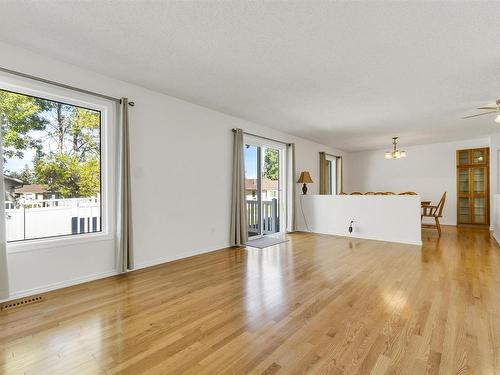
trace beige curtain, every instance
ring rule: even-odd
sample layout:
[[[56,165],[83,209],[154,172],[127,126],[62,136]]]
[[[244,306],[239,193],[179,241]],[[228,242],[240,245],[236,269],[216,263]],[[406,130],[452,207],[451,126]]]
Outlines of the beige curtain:
[[[327,188],[328,184],[327,177],[328,173],[327,172],[327,164],[326,153],[324,152],[320,152],[319,155],[320,171],[319,192],[322,196],[328,194]]]
[[[233,159],[232,192],[231,211],[230,242],[231,246],[242,246],[247,242],[248,238],[247,212],[246,209],[245,184],[244,150],[243,129],[235,129],[234,134]]]
[[[133,243],[131,201],[130,166],[130,146],[129,129],[128,98],[122,98],[121,103],[120,130],[119,131],[120,135],[119,150],[119,172],[120,170],[118,189],[118,200],[117,204],[118,208],[117,221],[118,243],[117,256],[117,268],[118,272],[123,273],[134,268]]]
[[[2,135],[0,131],[0,198],[1,196],[0,203],[0,300],[9,298],[9,284],[6,242],[5,221],[5,190],[3,172],[3,160]],[[1,115],[0,118],[1,121]]]
[[[296,178],[295,155],[295,144],[287,144],[287,206],[287,217],[286,230],[289,232],[294,232],[296,229],[296,188]]]

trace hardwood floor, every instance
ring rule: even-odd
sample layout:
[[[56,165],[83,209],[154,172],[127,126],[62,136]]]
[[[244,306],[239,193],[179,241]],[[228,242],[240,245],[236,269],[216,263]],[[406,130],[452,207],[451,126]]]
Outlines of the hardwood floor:
[[[49,293],[44,302],[0,314],[0,372],[7,374],[271,374],[317,373],[322,374],[424,374],[500,374],[500,249],[486,230],[446,228],[439,241],[435,231],[424,231],[424,247],[300,233],[289,236],[290,241],[264,250],[227,249]]]

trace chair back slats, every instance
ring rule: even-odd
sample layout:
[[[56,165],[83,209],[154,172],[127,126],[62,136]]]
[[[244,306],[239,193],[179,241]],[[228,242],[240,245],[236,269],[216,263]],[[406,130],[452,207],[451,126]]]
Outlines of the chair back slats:
[[[442,213],[444,208],[444,206],[446,199],[446,192],[444,192],[437,206],[436,212],[436,216],[441,217],[442,217]]]

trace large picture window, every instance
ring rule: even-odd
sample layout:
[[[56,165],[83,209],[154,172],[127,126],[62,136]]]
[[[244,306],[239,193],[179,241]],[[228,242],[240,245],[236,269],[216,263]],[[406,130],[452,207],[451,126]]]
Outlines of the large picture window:
[[[0,89],[0,122],[2,130],[4,171],[6,236],[8,242],[98,232],[102,232],[101,177],[101,111],[51,100],[8,91]]]

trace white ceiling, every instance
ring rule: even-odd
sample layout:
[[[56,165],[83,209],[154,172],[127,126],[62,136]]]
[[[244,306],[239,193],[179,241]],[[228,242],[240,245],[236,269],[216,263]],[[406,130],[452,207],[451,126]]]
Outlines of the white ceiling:
[[[492,116],[468,120],[460,119],[475,107],[496,100],[500,95],[500,10],[497,2],[338,2],[312,1],[290,2],[238,1],[234,2],[194,1],[31,1],[3,0],[1,5],[0,40],[224,112],[346,150],[357,150],[390,147],[392,136],[400,136],[401,146],[480,137],[500,130]]]

